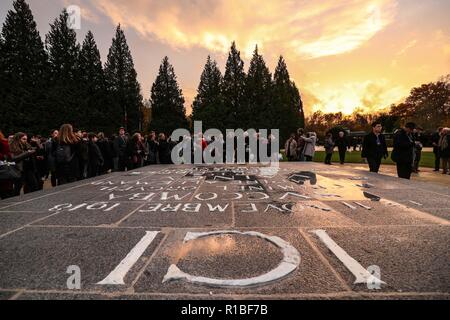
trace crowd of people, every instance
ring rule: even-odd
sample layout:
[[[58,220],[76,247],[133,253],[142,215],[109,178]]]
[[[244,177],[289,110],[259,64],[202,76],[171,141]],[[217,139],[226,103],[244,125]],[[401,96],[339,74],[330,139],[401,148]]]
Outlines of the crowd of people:
[[[125,128],[120,128],[119,133],[108,138],[102,133],[90,133],[79,130],[74,130],[70,124],[65,124],[58,130],[53,130],[48,138],[20,132],[6,138],[0,130],[0,163],[4,166],[9,163],[14,163],[14,171],[18,176],[7,180],[2,178],[0,182],[0,195],[2,199],[20,195],[22,191],[28,193],[43,189],[44,181],[50,180],[53,187],[117,171],[133,170],[147,165],[171,163],[171,151],[175,143],[168,139],[164,133],[157,135],[153,131],[146,137],[137,132],[131,136],[125,132]]]
[[[6,168],[9,162],[14,163],[14,176],[5,180],[5,171],[0,171],[3,175],[0,180],[0,195],[2,199],[43,189],[44,182],[48,179],[53,187],[106,174],[110,172],[132,170],[149,165],[172,163],[171,150],[180,141],[173,141],[163,133],[150,132],[147,136],[137,133],[130,136],[122,127],[118,133],[109,138],[103,133],[90,133],[75,129],[69,124],[65,124],[58,130],[53,130],[48,138],[20,132],[6,138],[0,130],[0,168]],[[408,123],[394,133],[392,159],[396,164],[399,178],[410,179],[412,172],[420,172],[419,165],[424,144],[423,129],[412,123]],[[389,155],[388,148],[381,123],[374,122],[371,131],[363,138],[361,156],[365,159],[371,172],[378,173],[383,159],[387,159]],[[287,161],[305,161],[310,162],[314,160],[318,138],[316,133],[298,129],[297,133],[292,133],[284,145]],[[432,136],[433,151],[435,155],[435,171],[439,173],[441,166],[443,174],[450,174],[450,128],[439,128]],[[335,138],[331,132],[327,133],[323,144],[325,151],[325,164],[331,165],[333,152],[337,148],[341,165],[345,163],[346,153],[351,147],[345,134],[342,130]],[[202,152],[213,140],[202,136],[201,144]],[[268,144],[267,150],[271,150],[271,136],[263,142],[256,133],[258,141]],[[251,156],[246,149],[246,162],[250,160]],[[192,162],[194,157],[194,150],[192,150]]]
[[[133,170],[149,165],[164,164],[172,164],[172,149],[183,140],[191,144],[190,163],[195,163],[195,151],[200,149],[202,157],[201,161],[205,161],[203,152],[207,146],[215,141],[214,137],[209,137],[199,134],[199,144],[194,144],[195,135],[183,137],[178,141],[174,141],[163,133],[150,132],[146,137],[139,132],[129,135],[124,128],[120,128],[118,134],[108,138],[102,133],[90,133],[80,130],[74,130],[71,124],[63,124],[59,130],[52,130],[48,138],[20,132],[6,138],[0,130],[0,197],[4,199],[26,193],[42,190],[45,181],[50,180],[52,187],[106,174],[110,172]],[[245,131],[245,162],[260,161],[259,149],[255,153],[249,149],[249,134]],[[258,148],[264,144],[270,158],[273,135],[266,138],[255,132]],[[5,179],[5,175],[11,175],[12,172],[5,172],[8,165],[18,175]],[[234,161],[237,161],[236,154],[237,137],[235,137]],[[224,147],[223,162],[228,161]],[[312,154],[306,156],[312,161]],[[180,158],[184,155],[181,149]],[[212,157],[216,156],[213,150]],[[1,168],[5,169],[2,174]]]
[[[404,127],[399,129],[394,132],[393,141],[393,149],[391,153],[391,158],[396,164],[398,177],[406,179],[410,179],[413,172],[418,173],[423,149],[425,142],[423,134],[424,130],[419,126],[413,123],[407,123]],[[373,122],[372,129],[362,140],[361,158],[364,158],[369,167],[370,172],[378,173],[383,159],[389,158],[388,146],[383,132],[383,128],[381,122]],[[288,161],[312,161],[315,153],[318,142],[317,135],[313,132],[305,134],[304,129],[299,129],[296,133],[292,133],[285,144],[285,153]],[[432,136],[433,151],[435,155],[435,172],[439,172],[442,164],[442,174],[450,174],[450,128],[439,128]],[[325,152],[325,164],[331,165],[333,153],[337,149],[339,156],[339,163],[344,165],[347,152],[353,146],[355,152],[354,144],[350,143],[344,131],[338,132],[336,138],[331,131],[326,134],[323,144]]]

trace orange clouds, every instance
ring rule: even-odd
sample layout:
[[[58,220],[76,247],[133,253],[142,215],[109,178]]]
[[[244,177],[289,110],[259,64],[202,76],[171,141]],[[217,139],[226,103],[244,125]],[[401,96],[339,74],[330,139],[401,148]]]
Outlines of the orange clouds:
[[[286,58],[291,76],[296,82],[302,92],[306,113],[316,111],[352,113],[357,107],[368,112],[388,107],[406,97],[412,87],[435,80],[443,74],[448,73],[450,62],[450,36],[447,22],[439,20],[439,14],[445,11],[446,4],[429,4],[421,1],[377,0],[202,0],[74,0],[70,3],[84,3],[88,21],[102,15],[115,24],[121,23],[123,27],[138,34],[143,42],[149,41],[157,51],[161,43],[169,45],[176,56],[180,50],[187,50],[174,59],[186,100],[186,108],[189,112],[201,72],[201,66],[197,71],[192,65],[203,66],[205,58],[203,48],[219,61],[222,71],[231,42],[235,40],[243,57],[247,59],[246,66],[257,43],[272,71],[280,53]],[[157,70],[137,70],[149,82],[153,80],[148,74]],[[140,66],[148,66],[151,62],[142,60],[146,55],[141,53]],[[134,52],[143,47],[139,41],[132,44]],[[191,59],[191,67],[186,67],[186,59]],[[424,9],[428,9],[426,18],[422,15]],[[144,84],[145,91],[151,85]],[[424,19],[420,24],[417,19]]]
[[[191,1],[171,0],[167,1],[145,0],[97,0],[92,3],[116,23],[122,23],[124,27],[133,28],[144,37],[155,38],[178,48],[203,47],[213,51],[226,53],[230,44],[234,39],[242,49],[246,57],[250,56],[256,43],[267,50],[276,50],[281,53],[297,55],[306,58],[314,58],[348,52],[359,47],[390,23],[395,15],[396,0],[351,0],[335,1],[317,0],[313,1],[271,0],[219,0],[215,1],[203,0]]]
[[[378,110],[388,107],[390,103],[397,103],[403,98],[408,95],[409,90],[400,86],[394,86],[388,80],[384,80],[359,82],[350,82],[331,86],[322,86],[318,84],[314,86],[307,86],[307,90],[313,92],[315,96],[313,101],[308,101],[310,108],[309,113],[320,110],[324,112],[341,112],[345,114],[351,114],[357,108],[362,111],[367,112]]]

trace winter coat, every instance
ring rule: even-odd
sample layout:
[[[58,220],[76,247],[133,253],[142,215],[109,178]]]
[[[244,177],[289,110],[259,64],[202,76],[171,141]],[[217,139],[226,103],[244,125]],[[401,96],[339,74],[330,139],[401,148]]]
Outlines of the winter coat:
[[[126,158],[127,154],[126,155],[127,151],[128,139],[126,136],[118,136],[114,141],[114,150],[118,158]]]
[[[378,144],[376,135],[372,132],[365,136],[363,143],[361,158],[376,159],[380,159],[388,156],[388,151],[386,141],[384,135],[380,134],[378,137],[379,144]]]
[[[156,164],[157,162],[158,144],[158,142],[153,140],[149,140],[148,142],[147,140],[147,148],[148,154],[147,159],[147,163],[152,164]]]
[[[160,164],[170,164],[171,162],[171,154],[170,145],[167,141],[163,140],[161,140],[158,147],[159,159]]]
[[[58,179],[62,179],[65,181],[72,181],[76,180],[79,176],[80,170],[80,162],[81,146],[81,142],[73,144],[69,144],[61,143],[61,146],[69,146],[70,150],[71,158],[69,162],[65,163],[60,163],[56,161],[56,171]],[[59,147],[60,143],[58,143],[57,148]]]
[[[315,153],[315,149],[317,141],[317,137],[315,135],[311,135],[311,137],[309,138],[304,137],[305,145],[303,152],[304,155],[307,156],[314,157]]]
[[[285,145],[285,152],[288,159],[292,159],[297,158],[297,141],[293,138],[289,138],[291,139],[288,139]]]
[[[400,129],[394,136],[394,148],[392,154],[392,160],[397,163],[407,164],[409,163],[413,164],[414,155],[414,151],[415,143],[412,134],[408,135],[404,129]]]
[[[441,158],[447,159],[450,158],[450,134],[448,134],[446,135],[441,137],[439,144],[440,146],[440,154]]]
[[[95,142],[91,141],[90,140],[88,144],[89,160],[89,167],[92,168],[100,168],[104,163],[104,159],[101,152],[99,147]]]
[[[337,147],[339,151],[346,151],[349,145],[346,137],[338,137],[335,142],[335,146]]]
[[[332,154],[335,146],[335,142],[334,144],[332,137],[325,139],[325,143],[324,145],[326,154]]]
[[[101,139],[103,140],[98,140],[97,145],[100,150],[101,154],[103,158],[104,162],[102,166],[105,170],[105,172],[113,167],[112,159],[113,157],[113,152],[111,148],[110,142],[106,139]]]

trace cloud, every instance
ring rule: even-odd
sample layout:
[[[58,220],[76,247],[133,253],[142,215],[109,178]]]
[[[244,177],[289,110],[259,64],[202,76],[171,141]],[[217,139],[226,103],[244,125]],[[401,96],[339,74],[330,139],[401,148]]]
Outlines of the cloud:
[[[416,46],[416,45],[418,41],[415,39],[413,40],[412,40],[400,50],[397,54],[397,56],[400,56],[404,54],[410,49]]]
[[[350,114],[357,108],[365,112],[373,112],[388,107],[393,103],[397,103],[407,96],[409,91],[401,86],[395,86],[385,79],[375,81],[355,82],[349,82],[331,87],[307,87],[309,97],[313,96],[313,99],[310,98],[306,100],[306,111],[314,112],[319,110],[326,113],[333,112],[341,112],[345,114]]]
[[[232,41],[236,40],[246,57],[250,56],[257,42],[261,48],[272,48],[281,53],[294,55],[308,59],[345,53],[357,49],[392,22],[395,16],[397,0],[345,0],[339,1],[317,0],[313,1],[305,0],[245,0],[197,0],[193,1],[175,0],[160,1],[154,0],[95,0],[90,4],[111,19],[115,23],[121,23],[124,27],[135,29],[142,37],[162,41],[176,48],[202,47],[209,50],[223,53],[227,52]]]

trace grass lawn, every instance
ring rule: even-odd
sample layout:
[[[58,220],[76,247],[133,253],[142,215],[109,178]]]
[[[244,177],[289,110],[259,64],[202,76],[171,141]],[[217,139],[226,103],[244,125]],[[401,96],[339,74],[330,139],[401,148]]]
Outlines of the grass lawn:
[[[435,160],[433,152],[422,152],[422,155],[420,165],[422,167],[434,168],[434,160]],[[364,163],[361,157],[361,152],[347,152],[346,157],[346,163]],[[324,162],[325,158],[325,151],[319,151],[315,153],[314,162]],[[396,165],[391,159],[389,154],[389,158],[382,160],[382,164]],[[339,163],[339,156],[338,152],[334,152],[332,159],[332,162],[335,162]]]
[[[434,164],[435,158],[433,152],[422,152],[422,156],[420,164],[420,167],[434,168]],[[346,157],[346,163],[364,163],[361,157],[361,152],[347,152]],[[315,153],[314,162],[324,162],[325,156],[325,151],[318,151]],[[395,165],[395,163],[391,160],[390,155],[388,159],[382,159],[382,164]],[[339,163],[339,155],[337,151],[333,153],[332,162]],[[287,161],[283,151],[283,161]]]

